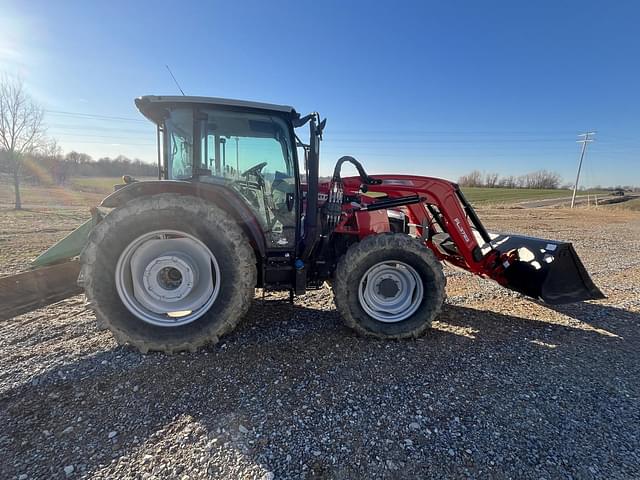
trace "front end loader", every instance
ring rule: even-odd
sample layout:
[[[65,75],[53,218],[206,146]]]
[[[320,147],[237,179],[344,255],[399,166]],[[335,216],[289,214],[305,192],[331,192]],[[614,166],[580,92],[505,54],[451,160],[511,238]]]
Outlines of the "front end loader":
[[[256,288],[289,291],[292,297],[331,283],[337,308],[347,325],[362,334],[382,338],[413,338],[427,331],[444,302],[446,280],[442,268],[443,262],[493,280],[504,287],[553,305],[602,298],[570,243],[488,232],[456,184],[437,178],[406,175],[369,175],[354,157],[339,158],[330,181],[319,182],[320,142],[326,122],[316,113],[302,116],[289,106],[205,97],[146,96],[135,99],[139,111],[157,126],[159,180],[140,182],[128,177],[92,211],[92,218],[35,260],[33,270],[0,279],[0,318],[5,319],[83,292],[101,327],[109,328],[119,342],[137,347],[141,352],[194,350],[230,332],[247,312]],[[346,162],[356,167],[358,176],[342,178],[341,169]],[[307,125],[309,142],[301,142],[298,132]]]

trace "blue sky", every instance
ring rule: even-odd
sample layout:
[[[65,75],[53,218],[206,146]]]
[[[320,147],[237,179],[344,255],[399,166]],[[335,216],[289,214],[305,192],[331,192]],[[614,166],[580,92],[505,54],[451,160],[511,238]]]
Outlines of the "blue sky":
[[[154,130],[137,114],[132,98],[145,94],[175,94],[177,90],[164,66],[168,62],[187,94],[242,98],[290,104],[302,112],[317,110],[328,118],[320,170],[328,174],[339,155],[351,154],[365,162],[371,172],[414,173],[455,179],[473,168],[515,175],[542,168],[556,171],[571,183],[579,151],[575,134],[597,129],[597,141],[589,146],[583,179],[584,185],[640,184],[640,2],[546,1],[339,2],[334,0],[190,2],[0,0],[0,71],[20,75],[47,110],[48,129],[66,151],[73,149],[98,157],[122,154],[154,162]],[[103,116],[116,118],[82,117],[78,113]]]

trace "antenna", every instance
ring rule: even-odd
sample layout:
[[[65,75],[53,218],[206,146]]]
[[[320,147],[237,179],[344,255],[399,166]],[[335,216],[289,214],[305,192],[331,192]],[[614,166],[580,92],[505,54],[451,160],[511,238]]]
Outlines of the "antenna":
[[[186,96],[184,92],[180,86],[177,80],[168,65],[165,65],[166,68],[170,74],[176,85],[184,97],[185,96]]]

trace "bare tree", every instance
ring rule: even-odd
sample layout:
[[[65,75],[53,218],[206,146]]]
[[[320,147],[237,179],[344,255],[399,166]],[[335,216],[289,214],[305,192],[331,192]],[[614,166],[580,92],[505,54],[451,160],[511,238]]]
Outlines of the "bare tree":
[[[561,177],[556,173],[545,170],[538,170],[540,171],[533,172],[529,174],[529,188],[544,189],[557,189],[560,185],[561,181]]]
[[[15,209],[22,209],[20,193],[20,176],[22,168],[22,161],[25,155],[33,153],[42,145],[45,139],[45,130],[43,124],[44,109],[36,103],[25,90],[22,80],[4,75],[0,80],[0,149],[4,150],[7,159],[10,172],[13,176],[15,193]]]
[[[494,172],[490,172],[485,175],[485,186],[490,188],[494,188],[499,185],[498,184],[499,178],[499,174]]]
[[[62,148],[58,144],[57,140],[54,138],[48,138],[46,142],[43,142],[39,152],[42,157],[47,157],[58,158],[62,156],[63,152]]]
[[[486,187],[493,188],[497,187],[510,188],[551,189],[558,189],[562,180],[559,174],[545,170],[540,170],[521,175],[517,177],[513,176],[514,175],[502,177],[497,173],[490,172],[484,174],[478,170],[474,170],[468,174],[459,177],[458,182],[460,186],[467,187]]]
[[[475,170],[464,176],[459,177],[458,183],[462,186],[469,187],[479,187],[483,186],[482,174],[479,170]]]
[[[521,175],[516,178],[516,186],[519,188],[528,188],[529,182],[529,176],[528,174],[526,175]]]
[[[501,177],[498,183],[499,186],[505,188],[516,188],[517,186],[517,180],[515,176],[511,175],[506,177]]]

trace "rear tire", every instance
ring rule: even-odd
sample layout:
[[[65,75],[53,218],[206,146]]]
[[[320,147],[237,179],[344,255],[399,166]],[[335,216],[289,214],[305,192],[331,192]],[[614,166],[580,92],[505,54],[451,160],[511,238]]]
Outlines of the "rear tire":
[[[84,287],[86,296],[97,318],[98,324],[109,329],[119,343],[132,345],[142,352],[157,351],[172,353],[186,350],[193,351],[207,343],[216,343],[221,336],[233,330],[248,310],[253,297],[257,277],[255,256],[246,237],[235,220],[218,207],[195,197],[172,194],[160,194],[135,199],[108,214],[93,230],[81,255],[82,266],[79,281]],[[122,281],[115,280],[121,268],[118,263],[121,258],[125,258],[130,247],[150,232],[171,231],[183,233],[186,238],[190,238],[189,248],[210,253],[212,270],[220,274],[213,282],[219,281],[207,302],[201,301],[202,312],[187,321],[177,321],[175,326],[171,324],[171,316],[154,322],[154,312],[146,316],[142,313],[144,309],[131,292],[128,297],[122,295]],[[164,297],[156,295],[160,302],[145,302],[153,308],[162,307]],[[167,256],[155,258],[150,264],[165,261],[176,253],[166,252]],[[156,283],[147,288],[162,292]],[[176,286],[169,284],[170,291],[178,291]],[[145,274],[156,271],[148,266]],[[180,268],[188,261],[176,264]],[[130,279],[136,277],[130,269]],[[196,274],[194,284],[199,280]],[[190,272],[187,265],[185,272]]]
[[[404,234],[385,233],[370,236],[351,246],[338,263],[333,283],[333,290],[337,309],[348,327],[363,335],[386,339],[414,338],[424,334],[440,311],[444,301],[446,280],[440,263],[430,249],[416,239]]]

